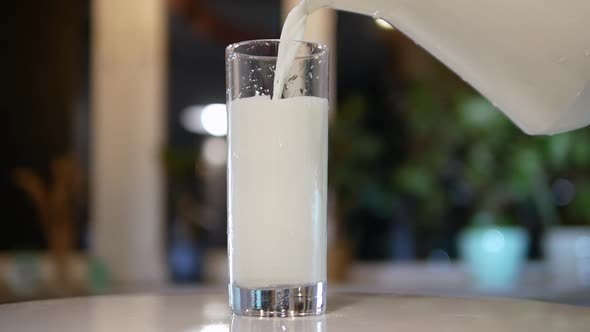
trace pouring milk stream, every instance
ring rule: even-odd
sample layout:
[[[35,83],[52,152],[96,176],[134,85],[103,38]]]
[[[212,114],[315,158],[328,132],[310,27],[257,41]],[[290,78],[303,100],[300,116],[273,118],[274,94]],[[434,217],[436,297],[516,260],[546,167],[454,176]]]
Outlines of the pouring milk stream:
[[[553,134],[583,127],[590,123],[590,1],[586,0],[343,0],[303,0],[289,14],[283,28],[277,66],[273,100],[281,97],[291,63],[295,57],[296,50],[284,41],[302,39],[308,15],[323,6],[385,19],[449,67],[491,101],[527,134]]]

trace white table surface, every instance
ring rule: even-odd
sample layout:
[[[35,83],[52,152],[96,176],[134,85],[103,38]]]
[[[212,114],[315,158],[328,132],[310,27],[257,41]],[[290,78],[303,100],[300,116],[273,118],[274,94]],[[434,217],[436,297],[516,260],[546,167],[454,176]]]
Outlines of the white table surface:
[[[227,298],[225,293],[203,291],[155,295],[117,295],[29,302],[0,305],[0,331],[5,332],[119,332],[165,332],[284,331],[313,332],[326,331],[395,331],[404,332],[435,331],[495,331],[533,331],[537,332],[554,331],[590,332],[590,308],[520,300],[485,299],[481,300],[410,296],[385,295],[336,294],[328,297],[328,314],[319,317],[288,319],[271,319],[232,317],[227,308]]]

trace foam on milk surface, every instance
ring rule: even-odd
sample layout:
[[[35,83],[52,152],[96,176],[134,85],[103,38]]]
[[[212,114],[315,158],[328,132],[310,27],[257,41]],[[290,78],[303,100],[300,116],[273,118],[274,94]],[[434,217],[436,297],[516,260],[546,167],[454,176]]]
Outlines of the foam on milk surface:
[[[266,287],[276,285],[298,285],[326,280],[326,209],[328,106],[327,99],[312,97],[296,97],[272,101],[268,95],[232,100],[229,104],[230,147],[228,189],[232,192],[228,203],[230,267],[233,278],[232,282],[242,287]]]

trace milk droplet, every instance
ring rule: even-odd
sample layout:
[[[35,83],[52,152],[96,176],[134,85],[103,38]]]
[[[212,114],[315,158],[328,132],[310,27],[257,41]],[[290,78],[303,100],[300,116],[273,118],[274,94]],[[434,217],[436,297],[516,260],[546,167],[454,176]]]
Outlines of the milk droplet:
[[[584,54],[585,54],[586,57],[590,57],[590,51],[588,50],[586,50]]]
[[[380,18],[380,14],[381,14],[379,10],[378,10],[374,12],[373,11],[372,16],[375,20],[376,19]]]
[[[559,63],[565,63],[567,60],[568,59],[564,56],[560,57],[557,59],[558,64]]]

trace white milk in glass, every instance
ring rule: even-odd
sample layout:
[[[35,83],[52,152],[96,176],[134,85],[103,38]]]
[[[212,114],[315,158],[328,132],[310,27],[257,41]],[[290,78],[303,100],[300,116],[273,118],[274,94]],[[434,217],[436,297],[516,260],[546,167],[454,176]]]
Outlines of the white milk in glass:
[[[326,281],[326,215],[328,99],[304,96],[275,100],[271,100],[269,96],[256,96],[234,100],[228,103],[230,132],[229,181],[228,185],[231,192],[229,204],[229,228],[230,274],[232,284],[245,288],[254,288],[311,284]]]
[[[524,131],[530,134],[552,134],[582,127],[590,124],[590,0],[308,0],[292,11],[289,27],[293,31],[305,24],[305,15],[323,6],[364,14],[385,19],[444,63],[490,100]],[[304,32],[282,31],[285,38],[302,36]]]

